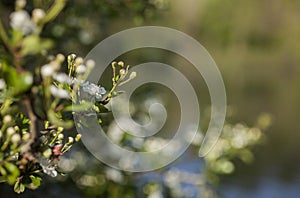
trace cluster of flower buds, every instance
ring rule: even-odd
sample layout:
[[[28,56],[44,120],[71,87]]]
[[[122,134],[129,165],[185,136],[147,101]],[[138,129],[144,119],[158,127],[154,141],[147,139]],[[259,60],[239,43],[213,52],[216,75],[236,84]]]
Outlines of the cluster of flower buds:
[[[27,11],[23,10],[26,4],[26,1],[24,0],[17,0],[16,3],[16,11],[12,12],[10,16],[10,24],[13,29],[22,32],[25,36],[34,32],[41,21],[42,21],[46,14],[44,10],[39,8],[32,10],[31,17]]]

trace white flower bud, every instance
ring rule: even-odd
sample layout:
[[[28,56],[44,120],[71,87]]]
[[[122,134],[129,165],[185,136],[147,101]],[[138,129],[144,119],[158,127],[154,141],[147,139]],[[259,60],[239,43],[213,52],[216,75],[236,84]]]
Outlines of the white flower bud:
[[[29,133],[25,133],[24,135],[23,133],[22,139],[25,141],[29,140],[30,136],[30,134]]]
[[[27,85],[31,85],[33,83],[33,79],[32,75],[26,75],[24,79],[24,83]]]
[[[6,131],[8,136],[10,136],[14,134],[15,132],[14,128],[13,127],[9,127],[9,129],[8,127]]]
[[[126,70],[124,69],[120,69],[119,74],[120,72],[121,77],[122,76],[126,73]]]
[[[77,134],[75,138],[75,141],[78,142],[81,138],[81,134]]]
[[[23,9],[26,5],[26,0],[17,0],[16,3],[15,2],[17,8],[19,9]]]
[[[76,72],[79,74],[84,74],[86,71],[86,66],[84,65],[80,65],[76,68]]]
[[[19,143],[19,142],[21,139],[20,135],[18,133],[14,133],[16,134],[13,134],[11,138],[11,142],[16,144]]]
[[[60,64],[58,61],[54,60],[55,61],[51,61],[50,64],[53,68],[55,71],[59,70],[61,65]]]
[[[57,96],[57,97],[66,99],[69,98],[69,92],[63,89],[58,89]]]
[[[65,56],[62,54],[57,54],[56,59],[57,61],[61,63],[62,62],[65,60]]]
[[[130,77],[128,78],[132,79],[136,77],[136,72],[131,72]]]
[[[89,69],[93,69],[94,68],[96,64],[94,60],[90,59],[86,61],[86,67]]]
[[[35,23],[39,23],[41,19],[42,19],[44,18],[46,14],[44,10],[37,8],[33,10],[32,13],[32,18]]]
[[[6,85],[5,81],[3,80],[5,79],[0,79],[0,90],[4,89]]]
[[[119,61],[118,64],[120,67],[124,67],[124,62],[123,61]]]
[[[4,124],[5,123],[8,123],[12,121],[12,119],[11,115],[5,115],[3,119]]]
[[[10,19],[10,24],[12,28],[21,31],[24,35],[29,34],[33,32],[36,26],[35,24],[31,19],[28,13],[24,10],[18,10],[20,11],[16,11],[12,13],[11,12]]]
[[[70,81],[69,76],[67,74],[63,73],[59,73],[54,75],[54,79],[61,83],[66,83]]]
[[[78,65],[84,64],[83,63],[83,58],[81,57],[77,57],[75,60],[75,64]]]
[[[43,66],[42,65],[41,72],[42,76],[45,77],[49,77],[53,75],[54,74],[54,70],[52,66],[48,64],[47,64]]]
[[[68,137],[68,143],[70,143],[70,144],[74,142],[74,138],[72,137]]]
[[[59,134],[58,137],[59,140],[61,140],[65,137],[64,136],[63,134]]]
[[[50,90],[51,94],[55,97],[60,98],[69,98],[69,92],[63,89],[59,88],[55,87],[57,86],[51,85]]]

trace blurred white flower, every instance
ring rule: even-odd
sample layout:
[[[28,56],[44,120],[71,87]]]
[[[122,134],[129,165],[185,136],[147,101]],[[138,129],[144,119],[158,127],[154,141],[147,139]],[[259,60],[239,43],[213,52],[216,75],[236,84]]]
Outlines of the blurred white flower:
[[[12,116],[10,115],[5,115],[3,119],[3,123],[8,123],[12,121]]]
[[[12,13],[11,12],[10,19],[10,24],[12,28],[20,31],[25,35],[32,33],[35,30],[36,26],[34,22],[31,19],[28,13],[24,10],[18,10],[20,11],[16,11]]]
[[[82,65],[80,65],[76,68],[76,72],[79,74],[84,74],[85,73],[87,69],[86,66],[81,64]]]
[[[45,16],[46,14],[44,10],[37,8],[33,10],[32,13],[32,20],[36,23],[40,22]]]
[[[0,79],[0,90],[4,89],[6,85],[5,81],[3,80],[5,79]]]
[[[67,74],[63,73],[58,73],[53,76],[55,80],[56,80],[60,83],[64,83],[69,84],[69,83],[71,80],[69,76]]]
[[[50,90],[51,94],[55,97],[64,99],[63,98],[67,99],[65,98],[69,98],[69,92],[61,88],[57,88],[56,86],[52,85],[51,84]]]
[[[68,143],[73,143],[74,142],[74,138],[72,137],[68,137]]]
[[[103,98],[104,94],[106,94],[106,92],[105,88],[97,85],[93,83],[87,82],[87,81],[85,82],[80,84],[80,87],[81,85],[83,91],[93,96],[95,96],[96,101],[101,101]]]
[[[11,138],[11,142],[17,144],[21,139],[20,135],[17,133],[15,134],[13,134]]]
[[[47,64],[41,67],[41,73],[43,77],[48,77],[53,75],[54,74],[54,70],[52,66],[53,65]]]
[[[124,179],[124,178],[121,172],[118,170],[111,168],[107,168],[105,172],[106,174],[107,179],[108,179],[117,183],[122,183]]]
[[[43,166],[42,164],[43,171],[44,173],[51,176],[52,177],[56,177],[58,173],[57,172],[54,166]]]
[[[7,131],[7,135],[10,136],[15,133],[15,131],[13,127],[9,127],[8,129],[7,127],[6,133]]]
[[[151,193],[148,197],[149,198],[163,198],[164,197],[162,193],[162,192],[159,191],[155,191]]]
[[[41,157],[38,157],[37,159],[40,164],[42,168],[44,173],[51,176],[52,177],[56,177],[58,173],[57,172],[54,165],[52,163],[51,165],[51,160]]]
[[[91,69],[95,67],[96,64],[94,60],[89,59],[89,60],[86,61],[86,64],[87,68]]]

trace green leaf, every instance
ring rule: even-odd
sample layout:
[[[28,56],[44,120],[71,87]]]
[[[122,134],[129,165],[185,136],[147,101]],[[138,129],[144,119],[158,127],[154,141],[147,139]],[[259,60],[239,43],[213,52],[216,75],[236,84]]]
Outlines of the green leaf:
[[[40,186],[42,179],[42,178],[38,176],[31,175],[29,176],[31,180],[34,187],[36,188]]]
[[[7,174],[7,180],[9,184],[11,184],[15,183],[15,182],[20,174],[20,172],[17,166],[11,163],[8,162],[4,164],[4,166],[8,173]]]
[[[24,39],[22,45],[23,43],[22,50],[22,54],[27,55],[32,55],[37,54],[43,50],[45,50],[49,49],[53,46],[53,42],[49,39],[41,39],[38,35],[32,34],[34,35],[30,35],[25,38]]]
[[[11,95],[15,95],[20,94],[28,90],[31,86],[33,82],[33,77],[31,73],[29,72],[23,72],[20,74],[18,73],[14,67],[8,65],[7,63],[3,62],[2,65],[3,75],[6,82],[10,90]]]
[[[25,189],[25,185],[23,184],[19,181],[17,181],[14,186],[14,191],[19,194],[23,192],[24,192]]]

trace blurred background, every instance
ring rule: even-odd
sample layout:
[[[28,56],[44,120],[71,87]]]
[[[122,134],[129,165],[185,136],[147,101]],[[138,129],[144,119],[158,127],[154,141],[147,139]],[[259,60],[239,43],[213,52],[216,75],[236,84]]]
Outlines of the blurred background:
[[[125,29],[145,25],[153,25],[169,27],[186,33],[200,42],[209,52],[217,64],[222,74],[226,88],[228,103],[228,122],[254,126],[259,115],[266,113],[270,115],[272,122],[271,126],[263,132],[265,136],[263,143],[253,148],[254,160],[250,165],[235,160],[235,168],[233,174],[221,176],[218,187],[212,187],[218,196],[227,198],[300,197],[300,166],[299,143],[300,137],[298,120],[300,116],[300,10],[300,0],[254,0],[250,1],[228,0],[118,0],[85,1],[75,0],[70,2],[55,22],[46,27],[44,36],[52,38],[56,44],[51,53],[62,53],[66,54],[75,53],[83,57],[99,42],[108,36]],[[160,176],[169,173],[159,171],[134,175],[119,172],[99,164],[88,152],[83,152],[84,146],[78,144],[65,160],[64,164],[65,170],[70,172],[67,177],[55,179],[47,178],[39,190],[27,192],[20,197],[37,197],[42,193],[49,192],[44,196],[55,197],[59,196],[68,197],[124,197],[146,197],[148,191],[156,191],[161,186],[156,184],[163,182]],[[118,58],[133,66],[148,61],[164,62],[183,70],[190,67],[186,61],[170,53],[158,50],[147,49],[137,52],[130,52]],[[141,87],[136,93],[133,102],[144,101],[152,97],[164,101],[170,109],[177,101],[169,102],[173,95],[166,88],[151,86]],[[197,157],[196,149],[191,149],[182,158],[183,163],[174,164],[166,169],[171,170],[174,165],[178,169],[192,170],[187,177],[192,178],[200,172],[204,162]],[[185,70],[184,74],[192,81],[201,99],[200,105],[204,115],[210,103],[209,97],[205,84],[200,75],[196,74],[191,70]],[[8,21],[8,13],[13,10],[13,3],[8,0],[2,0],[0,6],[2,21]],[[200,197],[200,190],[191,185],[189,193],[177,197]],[[1,197],[12,191],[9,187],[0,187],[0,193]],[[103,115],[104,124],[109,125],[110,115]],[[172,126],[179,120],[175,117],[169,120],[168,126]],[[103,78],[101,83],[106,86],[110,86],[109,78]],[[204,132],[207,121],[201,121]],[[176,197],[167,191],[163,192],[171,197]],[[25,9],[31,10],[30,2]],[[162,196],[153,194],[152,198]],[[145,181],[151,184],[144,185]],[[138,119],[140,114],[135,114]],[[97,176],[96,180],[91,175]]]

